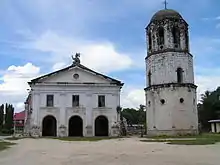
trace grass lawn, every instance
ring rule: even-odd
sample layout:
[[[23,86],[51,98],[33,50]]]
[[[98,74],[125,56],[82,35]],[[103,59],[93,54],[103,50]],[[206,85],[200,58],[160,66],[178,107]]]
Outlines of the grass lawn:
[[[186,145],[205,145],[214,144],[218,142],[220,142],[220,134],[213,134],[209,133],[211,134],[204,134],[193,136],[188,135],[186,136],[163,136],[149,137],[152,139],[146,139],[140,141],[144,142],[166,142],[168,144]]]
[[[1,141],[0,142],[0,151],[8,148],[12,145],[14,145],[14,143],[7,142]]]
[[[61,140],[66,141],[98,141],[102,140],[117,139],[121,137],[42,137],[44,138],[48,138]]]
[[[0,132],[0,136],[10,136],[12,134],[7,134]]]

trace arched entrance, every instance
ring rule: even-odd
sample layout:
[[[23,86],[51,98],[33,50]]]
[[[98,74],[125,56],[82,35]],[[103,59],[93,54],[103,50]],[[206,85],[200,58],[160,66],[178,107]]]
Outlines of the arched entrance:
[[[55,117],[50,115],[45,117],[44,118],[42,124],[42,136],[56,136],[57,134],[57,122]]]
[[[83,136],[83,119],[82,121],[81,117],[77,116],[72,116],[69,120],[69,136],[76,136],[80,137],[78,136]]]
[[[98,116],[95,120],[95,136],[108,136],[108,119],[104,116]]]

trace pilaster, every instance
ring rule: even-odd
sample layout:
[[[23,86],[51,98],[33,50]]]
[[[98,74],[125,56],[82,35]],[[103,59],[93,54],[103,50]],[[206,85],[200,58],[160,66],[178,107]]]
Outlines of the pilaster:
[[[93,127],[92,121],[93,123],[92,118],[93,118],[92,114],[93,116],[92,112],[93,108],[92,104],[93,98],[92,100],[92,95],[93,94],[89,93],[87,94],[86,95],[87,104],[86,107],[86,127],[85,127],[86,129],[85,136],[93,136],[93,129],[92,125]]]
[[[65,109],[66,105],[66,93],[62,93],[64,92],[60,93],[59,97],[60,99],[59,103],[60,111],[60,116],[59,114],[60,118],[60,123],[59,121],[60,125],[58,127],[58,135],[59,137],[63,137],[67,136],[67,129],[66,125],[68,124],[66,120],[66,107]]]

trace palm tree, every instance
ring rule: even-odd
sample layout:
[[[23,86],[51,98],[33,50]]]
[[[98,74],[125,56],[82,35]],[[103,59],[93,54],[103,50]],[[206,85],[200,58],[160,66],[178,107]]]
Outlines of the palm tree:
[[[206,90],[204,94],[201,94],[201,100],[199,100],[203,103],[205,99],[207,99],[211,94],[211,92],[207,90],[207,92]]]

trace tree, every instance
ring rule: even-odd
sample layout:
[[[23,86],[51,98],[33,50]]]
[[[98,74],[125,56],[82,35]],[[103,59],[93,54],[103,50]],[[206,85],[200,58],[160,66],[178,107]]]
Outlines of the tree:
[[[139,107],[138,114],[139,118],[138,116],[139,121],[138,119],[138,124],[145,124],[146,122],[146,113],[145,108],[146,106],[141,104]]]
[[[201,102],[205,102],[203,101],[208,98],[211,94],[211,92],[209,91],[205,91],[205,93],[203,94],[201,94]]]
[[[145,107],[144,105],[140,105],[139,108],[136,109],[132,108],[127,108],[123,109],[122,114],[122,116],[126,119],[128,124],[130,125],[137,124],[145,124],[146,120],[146,114]]]
[[[122,115],[126,120],[128,125],[138,124],[139,119],[137,118],[139,118],[138,111],[136,109],[132,108],[126,108],[122,110]]]
[[[138,117],[139,116],[138,120],[139,118],[138,123],[141,124],[142,124],[141,126],[141,133],[141,137],[143,137],[143,126],[142,126],[143,124],[144,126],[145,134],[146,132],[146,111],[145,110],[146,106],[142,105],[140,105],[139,108],[138,113],[139,113]]]
[[[14,109],[12,105],[11,104],[7,104],[7,102],[5,107],[6,107],[5,121],[4,128],[10,133],[13,127],[13,123]]]
[[[218,87],[215,91],[209,92],[211,91],[206,91],[205,93],[201,95],[201,103],[197,104],[198,112],[199,121],[201,125],[203,131],[210,131],[210,123],[207,122],[210,120],[219,119],[220,117],[220,87]]]
[[[0,107],[0,131],[1,131],[3,127],[4,117],[4,105],[3,103]]]

